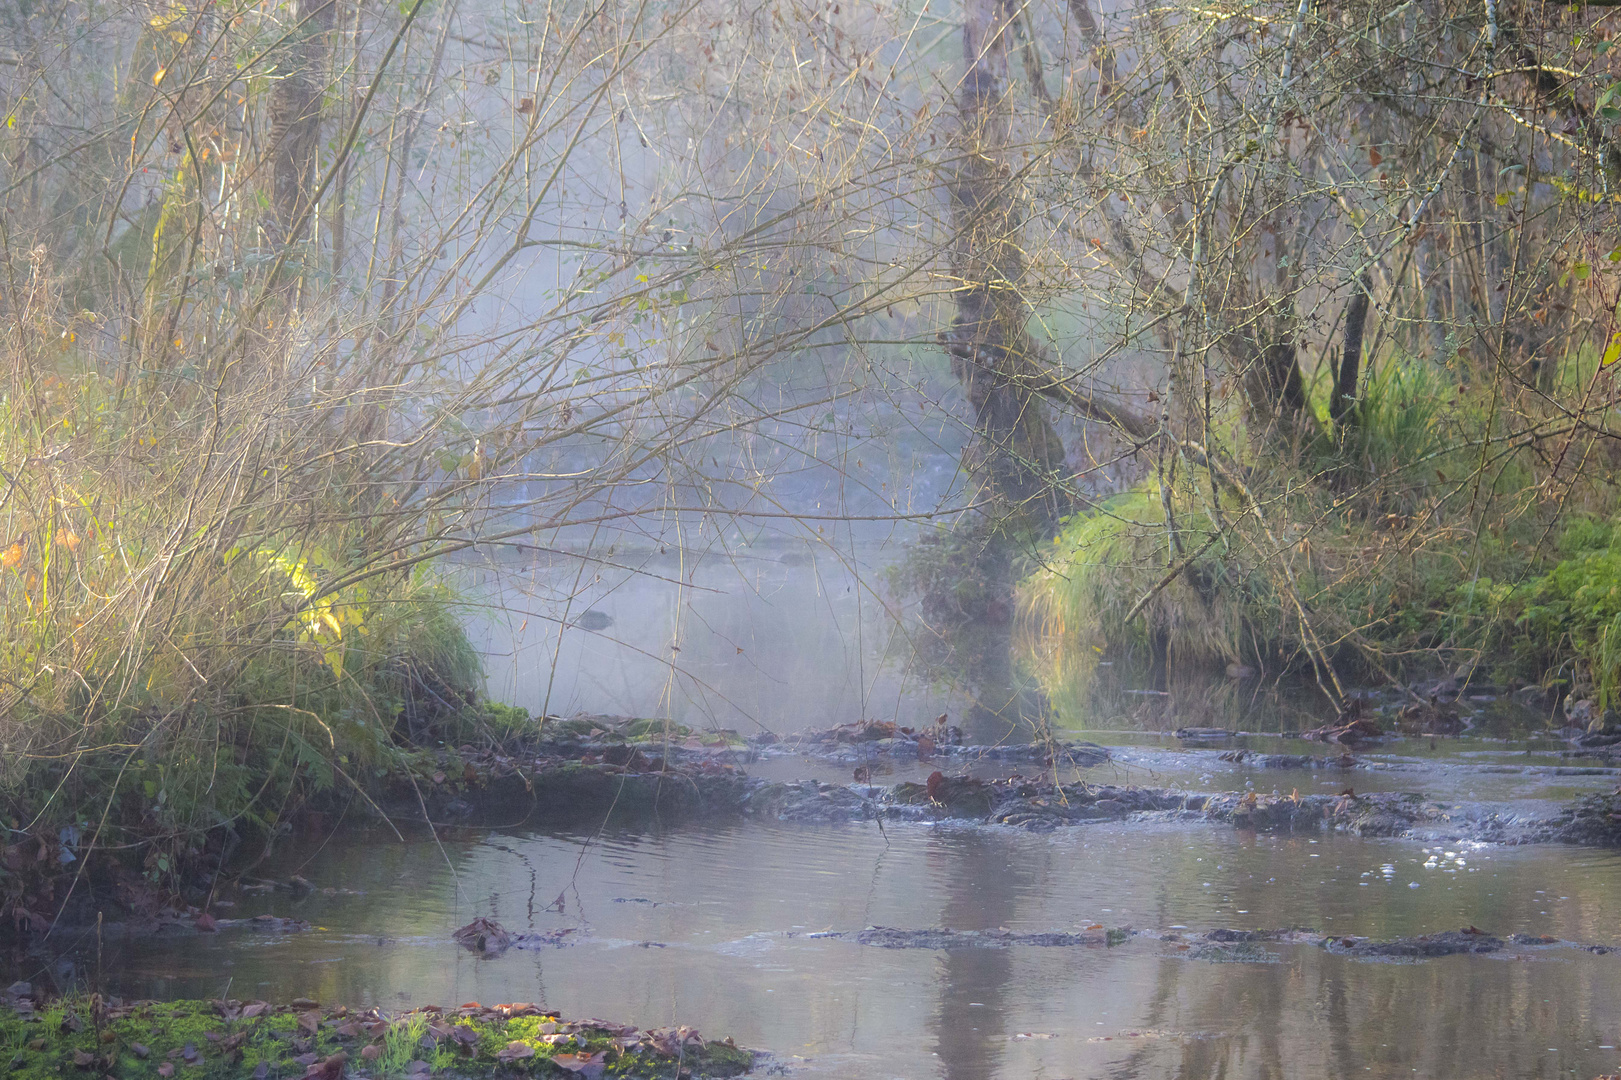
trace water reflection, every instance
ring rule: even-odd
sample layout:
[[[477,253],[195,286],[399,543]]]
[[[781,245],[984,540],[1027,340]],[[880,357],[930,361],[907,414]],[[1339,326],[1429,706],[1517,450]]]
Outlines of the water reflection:
[[[935,1034],[934,1045],[944,1080],[979,1080],[998,1075],[1002,1059],[1002,1038],[1007,1031],[1006,996],[1015,963],[1011,950],[978,948],[946,951],[940,960],[938,1001],[934,1015]],[[1009,864],[1007,847],[993,835],[932,836],[927,858],[931,878],[944,893],[937,926],[973,929],[994,928],[1018,922],[1017,902],[1031,891],[1026,872]],[[999,881],[998,887],[985,888],[988,881]]]

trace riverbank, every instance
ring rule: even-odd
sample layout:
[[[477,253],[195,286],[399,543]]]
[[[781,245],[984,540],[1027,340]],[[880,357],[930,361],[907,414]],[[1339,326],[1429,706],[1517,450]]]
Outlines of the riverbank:
[[[396,1014],[300,999],[280,1004],[229,999],[126,1003],[95,995],[36,1000],[32,986],[21,982],[0,993],[0,1059],[9,1062],[8,1076],[29,1080],[98,1073],[128,1080],[182,1076],[198,1080],[297,1077],[339,1078],[514,1077],[636,1078],[733,1077],[752,1070],[757,1056],[726,1041],[707,1040],[688,1026],[648,1031],[596,1019],[572,1021],[531,1004],[428,1006]]]

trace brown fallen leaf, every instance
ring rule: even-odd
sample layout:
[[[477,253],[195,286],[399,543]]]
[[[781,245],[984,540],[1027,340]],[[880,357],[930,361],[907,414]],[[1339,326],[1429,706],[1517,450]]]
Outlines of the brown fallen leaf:
[[[345,1065],[347,1061],[347,1053],[339,1051],[319,1063],[308,1067],[305,1076],[314,1080],[341,1080],[345,1072]]]
[[[495,1055],[497,1060],[503,1063],[535,1057],[536,1049],[531,1044],[521,1041],[513,1041]]]
[[[383,1050],[381,1046],[375,1044],[371,1044],[366,1046],[360,1051],[360,1055],[363,1060],[369,1062],[375,1061],[382,1056]]]
[[[604,1075],[606,1070],[606,1051],[590,1055],[576,1054],[557,1054],[550,1059],[554,1065],[591,1080],[596,1080]]]
[[[319,1012],[312,1010],[298,1014],[297,1021],[298,1028],[308,1034],[313,1035],[318,1031],[321,1018]]]
[[[166,1061],[160,1063],[157,1069],[158,1076],[166,1079],[174,1076],[175,1071],[175,1067],[172,1062]]]

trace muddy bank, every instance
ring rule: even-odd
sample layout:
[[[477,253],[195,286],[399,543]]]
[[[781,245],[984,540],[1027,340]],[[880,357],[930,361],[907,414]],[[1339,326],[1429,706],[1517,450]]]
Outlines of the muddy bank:
[[[1152,815],[1169,819],[1210,822],[1259,831],[1339,830],[1362,836],[1430,835],[1493,841],[1559,840],[1580,843],[1612,843],[1590,813],[1577,828],[1550,821],[1512,819],[1404,793],[1278,796],[1079,783],[1061,785],[1022,778],[987,779],[933,773],[927,783],[902,782],[893,786],[759,780],[730,765],[638,772],[605,763],[550,763],[542,759],[465,781],[450,790],[428,793],[423,802],[433,820],[473,824],[518,823],[540,815],[615,812],[622,814],[731,814],[810,824],[885,820],[927,822],[952,821],[1043,830]],[[421,817],[421,810],[402,798],[390,810],[401,817]]]
[[[1057,741],[987,746],[962,743],[959,730],[943,725],[917,731],[888,722],[860,722],[783,738],[765,732],[745,739],[733,731],[701,732],[661,720],[589,715],[569,719],[547,718],[539,736],[494,749],[463,746],[424,756],[413,771],[389,776],[380,806],[390,819],[487,824],[517,823],[537,817],[560,819],[605,813],[689,815],[735,812],[828,821],[859,817],[869,797],[812,790],[807,799],[795,800],[793,784],[782,790],[747,776],[743,766],[767,758],[806,757],[830,763],[874,763],[885,758],[922,759],[952,770],[970,759],[1048,767],[1093,767],[1109,760],[1108,750],[1090,743]],[[790,811],[781,806],[784,801],[800,803]],[[855,775],[871,776],[858,767]]]
[[[396,785],[385,809],[396,818],[486,825],[590,815],[738,815],[809,824],[878,820],[931,822],[948,821],[1044,830],[1137,818],[1197,821],[1256,831],[1340,831],[1359,836],[1621,846],[1621,796],[1589,796],[1557,811],[1516,812],[1500,807],[1438,800],[1412,792],[1357,793],[1351,785],[1338,794],[1207,793],[1157,787],[946,775],[947,761],[924,782],[834,784],[816,780],[774,781],[749,776],[737,762],[718,759],[724,754],[758,753],[747,741],[716,736],[708,746],[697,736],[661,740],[659,751],[597,718],[579,723],[577,736],[538,743],[524,752],[448,752],[431,776]],[[1266,767],[1355,770],[1364,764],[1352,755],[1255,755],[1235,751],[1232,759]],[[1089,761],[1087,744],[1062,744],[1059,751]],[[1001,748],[958,746],[959,755],[986,754]]]
[[[0,1060],[18,1080],[41,1080],[66,1076],[114,1076],[122,1080],[181,1077],[202,1080],[277,1080],[296,1076],[338,1080],[344,1077],[471,1078],[519,1076],[593,1078],[606,1076],[646,1078],[733,1077],[752,1070],[757,1055],[725,1041],[709,1041],[688,1027],[645,1030],[595,1019],[572,1021],[530,1004],[430,1006],[400,1014],[327,1006],[306,998],[278,1005],[230,1000],[125,1003],[93,996],[37,1001],[31,986],[19,982],[0,994]]]
[[[830,762],[857,763],[885,756],[947,762],[983,760],[1057,767],[1091,768],[1109,760],[1109,750],[1089,742],[1049,739],[1026,743],[966,744],[961,729],[945,723],[943,715],[933,727],[916,729],[885,721],[862,721],[780,737],[765,732],[747,739],[752,759],[786,756],[802,756]]]
[[[1096,923],[1078,931],[1062,930],[1018,933],[1009,930],[963,931],[944,928],[910,929],[872,926],[852,933],[822,932],[809,936],[847,940],[867,946],[890,949],[926,949],[1001,948],[1017,945],[1052,948],[1081,947],[1115,948],[1133,941],[1163,942],[1190,954],[1190,958],[1219,960],[1241,958],[1268,961],[1274,956],[1254,951],[1262,943],[1318,946],[1338,955],[1369,959],[1430,959],[1463,954],[1492,954],[1506,951],[1560,947],[1601,955],[1612,953],[1613,946],[1567,941],[1553,937],[1517,933],[1502,938],[1472,926],[1458,930],[1391,939],[1326,934],[1304,927],[1245,930],[1219,928],[1197,933],[1182,928],[1162,929],[1106,928]]]

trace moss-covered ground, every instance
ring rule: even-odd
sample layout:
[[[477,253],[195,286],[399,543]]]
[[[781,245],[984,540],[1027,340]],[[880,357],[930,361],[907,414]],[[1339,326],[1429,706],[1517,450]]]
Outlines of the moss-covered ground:
[[[235,1078],[338,1077],[617,1077],[736,1076],[752,1068],[754,1055],[727,1042],[707,1042],[688,1028],[641,1031],[600,1021],[568,1022],[553,1013],[524,1004],[421,1009],[402,1015],[324,1007],[306,1000],[286,1005],[199,1000],[114,1004],[89,995],[35,1007],[25,999],[0,1008],[0,1071],[17,1080],[88,1076],[135,1080],[176,1077],[191,1080]]]

